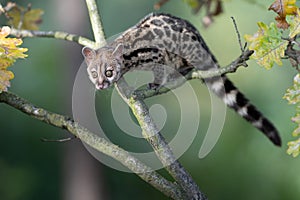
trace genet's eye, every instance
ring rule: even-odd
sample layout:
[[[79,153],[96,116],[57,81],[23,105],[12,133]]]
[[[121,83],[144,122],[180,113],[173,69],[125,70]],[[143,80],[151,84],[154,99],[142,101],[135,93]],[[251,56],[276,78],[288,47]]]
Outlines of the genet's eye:
[[[93,78],[94,78],[94,79],[98,77],[98,73],[96,71],[92,71],[91,73]]]
[[[105,76],[109,78],[113,76],[113,70],[106,70],[105,72]]]

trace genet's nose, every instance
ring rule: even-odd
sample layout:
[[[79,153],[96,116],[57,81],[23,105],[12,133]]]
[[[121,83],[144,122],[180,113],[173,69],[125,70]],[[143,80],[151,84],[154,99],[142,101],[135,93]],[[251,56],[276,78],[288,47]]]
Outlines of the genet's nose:
[[[101,90],[104,89],[104,84],[102,83],[97,82],[95,86],[97,90]]]

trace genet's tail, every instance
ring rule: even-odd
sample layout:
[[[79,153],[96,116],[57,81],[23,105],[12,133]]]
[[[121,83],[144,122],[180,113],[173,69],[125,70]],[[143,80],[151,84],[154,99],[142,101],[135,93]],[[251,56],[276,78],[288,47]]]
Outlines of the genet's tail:
[[[224,101],[226,105],[233,109],[241,116],[262,132],[277,146],[281,146],[281,139],[277,130],[271,122],[262,115],[248,100],[244,96],[233,84],[225,75],[220,77],[215,77],[204,80],[208,87],[219,97]]]

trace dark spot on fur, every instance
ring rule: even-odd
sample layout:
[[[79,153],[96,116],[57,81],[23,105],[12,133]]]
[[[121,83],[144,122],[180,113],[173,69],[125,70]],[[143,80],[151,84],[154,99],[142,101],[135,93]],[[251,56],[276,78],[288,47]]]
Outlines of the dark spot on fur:
[[[239,91],[236,96],[236,102],[239,108],[240,108],[244,107],[247,103],[248,101]]]
[[[166,17],[161,18],[164,20],[162,21],[164,21],[168,24],[174,24],[175,22],[173,19],[168,16]]]
[[[152,32],[150,31],[148,32],[146,32],[148,33],[144,35],[143,38],[145,40],[153,40],[154,38],[154,36]]]
[[[154,28],[153,30],[155,34],[159,36],[159,38],[162,38],[164,34],[164,32],[162,30]]]
[[[146,59],[145,62],[148,63],[149,63],[154,61],[151,59]]]
[[[176,33],[173,33],[172,35],[172,39],[175,43],[177,40],[177,38]]]
[[[192,49],[192,45],[187,45],[187,51],[190,51]]]
[[[182,36],[183,42],[185,42],[189,41],[189,35],[187,34],[183,34],[183,38]]]
[[[164,24],[161,20],[157,19],[153,19],[153,20],[149,22],[152,24],[158,26],[160,26]]]
[[[155,54],[156,53],[159,51],[157,48],[153,48],[152,50]]]
[[[160,48],[164,48],[164,45],[160,43],[156,45]]]
[[[181,31],[180,30],[180,26],[179,28],[178,26],[173,24],[172,26],[171,24],[171,29],[177,32]]]
[[[164,29],[167,37],[170,37],[171,33],[170,29],[168,28],[166,29]]]
[[[171,42],[167,42],[165,39],[163,42],[165,46],[169,48],[170,49],[172,45],[172,43]]]
[[[231,91],[236,89],[234,85],[233,86],[232,82],[227,79],[226,79],[224,84],[225,90],[226,93],[230,93]]]
[[[142,31],[142,29],[137,29],[135,36],[136,38],[140,36],[140,34]]]

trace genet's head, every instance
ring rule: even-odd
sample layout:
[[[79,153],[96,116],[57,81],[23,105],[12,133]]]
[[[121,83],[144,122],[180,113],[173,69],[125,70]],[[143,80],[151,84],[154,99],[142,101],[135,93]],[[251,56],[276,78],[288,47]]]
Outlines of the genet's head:
[[[123,46],[124,45],[120,44],[114,48],[108,47],[104,47],[97,50],[96,51],[88,47],[84,47],[82,50],[82,53],[85,59],[87,66],[87,70],[89,77],[91,81],[95,86],[97,90],[101,90],[107,88],[117,81],[118,81],[121,76],[121,71],[123,63]]]

